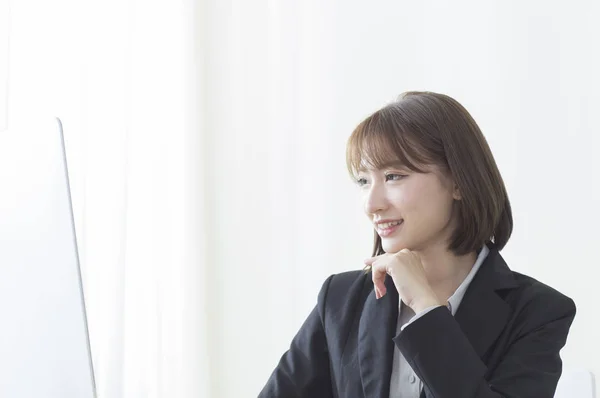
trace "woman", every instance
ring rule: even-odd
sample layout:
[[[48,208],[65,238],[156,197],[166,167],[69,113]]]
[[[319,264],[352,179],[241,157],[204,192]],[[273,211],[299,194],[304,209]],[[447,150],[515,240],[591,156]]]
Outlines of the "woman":
[[[298,332],[261,393],[260,397],[377,397],[430,398],[553,397],[562,367],[559,352],[564,345],[575,314],[575,305],[571,299],[530,277],[511,271],[499,253],[510,237],[513,224],[510,204],[503,181],[487,143],[475,121],[458,102],[447,96],[429,92],[408,92],[398,100],[371,115],[358,126],[349,139],[347,150],[348,167],[364,196],[364,210],[376,229],[373,256],[365,261],[366,271],[355,271],[329,276],[319,293],[317,305]]]

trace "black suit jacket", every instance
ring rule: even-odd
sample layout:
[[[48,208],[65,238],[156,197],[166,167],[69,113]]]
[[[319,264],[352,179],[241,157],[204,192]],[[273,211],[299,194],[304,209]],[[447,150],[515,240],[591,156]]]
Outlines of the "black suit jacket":
[[[497,398],[501,397],[538,398],[552,398],[563,367],[558,353],[564,345],[576,310],[572,300],[553,289],[527,276],[511,271],[495,248],[491,245],[490,252],[466,292],[454,318],[445,306],[434,309],[396,335],[398,308],[398,294],[390,277],[386,278],[387,294],[379,300],[375,299],[371,274],[357,271],[333,275],[326,280],[319,294],[317,304],[293,340],[289,349],[282,357],[259,397],[345,397],[389,397],[394,346],[398,347],[424,385],[421,398]]]

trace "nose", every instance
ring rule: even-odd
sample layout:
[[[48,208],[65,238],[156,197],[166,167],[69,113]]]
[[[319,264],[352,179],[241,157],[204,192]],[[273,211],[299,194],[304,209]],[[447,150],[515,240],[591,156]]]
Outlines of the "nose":
[[[386,209],[388,204],[386,193],[383,184],[373,183],[365,194],[364,203],[364,210],[367,215],[373,215]]]

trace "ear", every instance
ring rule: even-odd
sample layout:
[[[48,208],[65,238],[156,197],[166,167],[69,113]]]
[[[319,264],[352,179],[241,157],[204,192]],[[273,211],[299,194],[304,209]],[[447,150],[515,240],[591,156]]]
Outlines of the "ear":
[[[458,187],[455,183],[453,189],[453,195],[452,193],[453,199],[458,200],[462,200],[462,196]]]

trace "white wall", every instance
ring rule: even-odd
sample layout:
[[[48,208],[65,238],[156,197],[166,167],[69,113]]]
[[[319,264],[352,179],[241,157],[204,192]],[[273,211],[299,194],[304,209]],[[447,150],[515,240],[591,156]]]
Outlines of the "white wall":
[[[215,188],[208,200],[212,215],[210,285],[207,292],[212,308],[210,328],[213,394],[220,397],[249,396],[257,393],[315,302],[322,281],[331,273],[360,268],[371,247],[371,234],[356,193],[344,170],[344,143],[354,126],[365,116],[407,89],[431,90],[449,94],[462,102],[477,120],[489,141],[506,183],[513,206],[515,223],[514,235],[503,253],[512,269],[533,276],[574,298],[579,310],[563,355],[567,366],[587,366],[600,376],[600,346],[597,342],[597,226],[600,221],[599,137],[600,81],[600,51],[596,41],[600,34],[600,4],[591,1],[559,2],[367,2],[357,1],[317,2],[246,2],[240,0],[208,7],[207,39],[213,52],[206,65],[209,98],[207,128],[212,134],[209,178]]]

